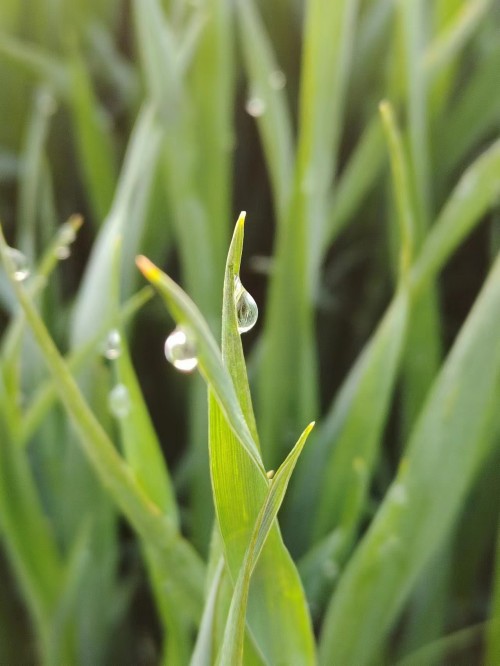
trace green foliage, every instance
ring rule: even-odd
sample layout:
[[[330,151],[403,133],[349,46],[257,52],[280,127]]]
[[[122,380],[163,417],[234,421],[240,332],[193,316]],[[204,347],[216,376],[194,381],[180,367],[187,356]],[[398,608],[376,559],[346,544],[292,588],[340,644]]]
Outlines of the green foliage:
[[[0,612],[0,663],[63,664],[163,663],[167,666],[255,665],[498,664],[500,657],[500,583],[498,463],[500,378],[500,265],[499,261],[500,132],[500,13],[492,0],[337,0],[278,1],[236,0],[98,2],[33,0],[28,14],[8,0],[0,4],[0,217],[0,327],[0,574],[4,582]],[[172,320],[186,338],[182,351],[195,360],[193,377],[185,377],[160,360]],[[257,298],[262,321],[241,339],[242,282]],[[233,205],[249,210],[244,249],[244,212],[230,237]]]

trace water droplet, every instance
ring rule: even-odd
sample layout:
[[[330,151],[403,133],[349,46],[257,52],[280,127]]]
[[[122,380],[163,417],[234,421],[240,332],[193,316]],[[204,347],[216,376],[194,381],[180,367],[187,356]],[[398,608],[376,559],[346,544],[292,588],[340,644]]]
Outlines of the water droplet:
[[[8,257],[13,265],[13,269],[12,274],[14,280],[20,282],[26,279],[30,274],[30,270],[28,261],[26,257],[23,253],[16,249],[9,246],[6,250]]]
[[[167,338],[165,344],[165,355],[168,361],[177,369],[182,372],[187,373],[191,372],[197,367],[198,363],[196,352],[196,345],[189,335],[183,327],[178,326]]]
[[[322,572],[325,578],[331,581],[337,578],[339,574],[340,569],[338,564],[335,560],[326,559],[321,566]]]
[[[263,99],[256,96],[251,96],[247,101],[245,107],[246,110],[249,115],[255,118],[257,118],[263,115],[266,109],[266,105]]]
[[[273,70],[269,75],[269,83],[271,88],[275,90],[282,90],[286,85],[287,79],[286,81],[286,76],[283,71],[279,70]]]
[[[124,418],[129,414],[131,406],[130,396],[127,387],[123,384],[119,383],[110,392],[108,400],[109,411],[117,418],[120,419]]]
[[[271,480],[273,479],[275,474],[275,470],[272,470],[272,469],[266,472],[267,479]]]
[[[55,256],[60,260],[65,260],[69,258],[71,254],[71,252],[70,248],[66,245],[60,245],[55,248]]]
[[[104,344],[102,352],[105,358],[109,360],[113,360],[117,359],[120,355],[122,350],[122,342],[120,332],[116,329],[112,329],[108,334]]]
[[[405,486],[400,483],[396,483],[390,491],[390,497],[393,502],[398,505],[403,506],[407,504],[408,500],[408,494]]]
[[[248,331],[252,329],[256,323],[258,318],[258,308],[254,299],[243,286],[238,276],[235,276],[235,286],[234,293],[237,313],[238,325],[238,331],[240,334]]]

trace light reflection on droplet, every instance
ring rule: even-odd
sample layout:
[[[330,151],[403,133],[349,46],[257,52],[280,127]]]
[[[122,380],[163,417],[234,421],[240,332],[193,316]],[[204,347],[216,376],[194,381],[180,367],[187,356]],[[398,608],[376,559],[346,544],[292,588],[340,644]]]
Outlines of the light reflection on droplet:
[[[12,271],[12,276],[16,281],[20,282],[25,280],[30,274],[30,270],[28,261],[25,255],[21,252],[15,248],[9,247],[5,250],[13,266]]]
[[[257,118],[263,115],[266,109],[266,105],[263,99],[259,97],[255,96],[249,98],[245,104],[245,108],[248,114],[253,117]]]
[[[191,372],[198,366],[198,360],[195,342],[186,330],[182,326],[178,326],[166,339],[164,349],[167,360],[178,370],[185,373]]]
[[[103,354],[106,359],[111,360],[116,360],[120,356],[122,349],[122,342],[120,332],[116,329],[112,329],[108,334],[103,347]]]
[[[130,396],[127,387],[121,383],[114,386],[109,395],[108,400],[109,411],[117,418],[120,419],[124,418],[130,413],[131,403]]]
[[[277,90],[282,90],[286,85],[286,76],[283,71],[279,70],[273,70],[269,75],[269,83],[272,89]]]

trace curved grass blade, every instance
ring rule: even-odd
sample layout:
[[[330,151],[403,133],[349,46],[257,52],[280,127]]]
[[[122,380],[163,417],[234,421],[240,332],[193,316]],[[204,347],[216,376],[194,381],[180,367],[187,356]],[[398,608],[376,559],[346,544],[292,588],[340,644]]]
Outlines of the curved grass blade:
[[[137,265],[146,278],[157,288],[164,300],[168,309],[176,322],[187,326],[195,338],[196,342],[199,368],[214,394],[228,422],[239,440],[246,450],[256,466],[265,474],[259,451],[244,417],[237,397],[233,383],[224,365],[217,345],[205,321],[195,305],[176,283],[145,257],[141,256],[137,258]]]
[[[41,350],[46,363],[56,380],[56,386],[61,400],[73,420],[85,454],[94,468],[103,485],[145,543],[150,546],[160,570],[171,586],[184,601],[185,607],[195,620],[200,616],[202,600],[203,567],[196,553],[179,534],[171,520],[165,517],[157,506],[150,501],[133,477],[129,468],[118,454],[105,432],[91,411],[32,303],[21,284],[11,279],[18,301],[25,313],[26,319]],[[12,273],[12,265],[5,251],[7,247],[2,233],[0,233],[0,250],[9,277]]]
[[[500,375],[500,311],[497,305],[500,298],[500,259],[497,260],[436,381],[413,431],[404,461],[370,528],[347,567],[329,607],[323,626],[320,647],[320,664],[328,665],[333,662],[367,664],[376,653],[426,562],[445,540],[455,520],[465,496],[491,444],[490,424],[494,414]]]
[[[218,661],[219,666],[240,666],[243,662],[243,653],[246,611],[251,577],[284,498],[291,475],[310,432],[314,426],[312,422],[302,434],[297,443],[280,467],[271,481],[265,501],[259,514],[240,571],[233,594],[220,655]]]
[[[110,290],[113,263],[112,258],[116,242],[119,237],[123,237],[122,269],[119,274],[130,289],[132,257],[136,254],[146,219],[146,206],[152,174],[156,164],[161,133],[157,125],[154,109],[150,106],[144,106],[138,116],[128,147],[124,164],[111,210],[101,229],[97,240],[94,245],[74,307],[71,336],[73,346],[78,346],[91,338],[99,324],[113,307],[113,296]]]
[[[114,314],[107,317],[93,336],[85,343],[72,352],[65,360],[66,364],[73,375],[77,374],[96,353],[100,343],[110,329],[117,323],[122,326],[135,316],[139,309],[152,298],[154,292],[148,285],[125,302],[120,311],[117,322]],[[23,416],[20,432],[18,434],[18,440],[21,446],[26,446],[48,411],[54,404],[57,399],[57,388],[54,379],[48,379],[36,391],[31,402]]]
[[[225,565],[223,556],[218,561],[206,599],[205,606],[195,647],[189,666],[211,666],[214,662],[213,648],[214,640],[214,629],[217,601],[221,581]]]

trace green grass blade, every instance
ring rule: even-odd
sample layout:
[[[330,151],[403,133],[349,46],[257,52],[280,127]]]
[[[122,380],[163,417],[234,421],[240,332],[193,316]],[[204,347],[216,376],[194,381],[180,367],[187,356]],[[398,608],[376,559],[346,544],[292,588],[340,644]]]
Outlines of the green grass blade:
[[[103,118],[103,111],[96,96],[85,62],[75,46],[68,58],[68,71],[70,78],[70,108],[72,116],[75,141],[79,155],[79,164],[93,212],[93,221],[98,228],[108,215],[116,184],[117,177],[115,159],[109,128],[104,125]]]
[[[248,623],[258,649],[272,664],[281,658],[288,663],[311,663],[314,659],[314,648],[311,628],[301,583],[294,565],[283,544],[278,527],[274,526],[258,563],[248,607]],[[267,478],[249,457],[237,440],[219,407],[211,394],[209,404],[209,440],[211,475],[218,522],[223,542],[227,565],[234,582],[238,577],[257,517],[265,500],[269,483]],[[250,397],[237,321],[235,298],[235,276],[239,271],[243,239],[243,214],[237,222],[227,261],[224,288],[222,352],[240,401],[246,420],[253,422]]]
[[[500,141],[497,141],[468,167],[449,197],[430,232],[412,269],[411,277],[412,287],[415,291],[420,291],[432,280],[448,258],[463,241],[481,219],[484,214],[494,203],[500,191],[499,179],[500,175]]]
[[[199,368],[201,373],[211,388],[228,422],[239,440],[261,473],[265,474],[257,445],[253,438],[240,406],[233,383],[223,363],[220,352],[207,324],[190,298],[166,275],[146,258],[141,256],[137,260],[137,264],[144,275],[158,290],[163,298],[169,311],[178,324],[187,326],[196,343]]]
[[[485,663],[489,666],[494,666],[500,659],[500,591],[500,528],[497,533],[495,552],[495,564],[493,576],[493,582],[492,595],[489,615],[495,623],[495,626],[488,627],[486,633],[486,652]]]
[[[245,555],[234,591],[229,613],[218,663],[222,666],[240,666],[243,662],[243,654],[246,611],[251,577],[284,498],[290,478],[310,432],[315,424],[313,423],[308,426],[299,439],[297,443],[280,467],[271,481],[265,501],[259,514]]]
[[[379,108],[386,137],[390,157],[393,183],[394,195],[396,202],[398,224],[400,255],[400,274],[403,280],[406,277],[412,261],[415,238],[415,211],[412,203],[412,199],[409,168],[404,149],[402,137],[396,123],[392,106],[389,102],[385,101],[380,104]]]
[[[266,33],[265,28],[253,0],[241,0],[237,3],[238,11],[238,20],[250,96],[261,100],[265,110],[257,119],[270,177],[278,220],[283,220],[286,205],[289,200],[293,171],[294,153],[292,123],[285,89],[275,89],[272,85],[273,74],[280,71],[270,38]]]
[[[262,362],[260,366],[258,415],[264,447],[270,465],[276,465],[283,458],[283,452],[292,444],[291,435],[317,412],[317,386],[312,299],[316,291],[325,233],[328,194],[334,174],[345,100],[345,87],[352,45],[357,2],[343,0],[333,3],[322,0],[312,0],[307,3],[301,81],[298,144],[292,194],[285,213],[285,221],[278,225],[275,266],[269,292],[269,302],[265,324]]]
[[[171,520],[178,528],[179,524],[178,508],[172,484],[158,439],[152,423],[135,373],[127,346],[122,336],[122,350],[115,362],[117,381],[126,387],[131,406],[129,412],[119,419],[119,424],[125,457],[133,472],[138,483],[147,495]]]
[[[69,80],[68,73],[63,63],[58,59],[44,50],[32,44],[27,43],[5,34],[0,34],[0,51],[8,60],[28,73],[34,76],[54,89],[58,95],[65,97],[69,91]]]
[[[340,527],[351,539],[363,512],[374,467],[378,458],[378,449],[389,410],[406,336],[409,312],[408,293],[403,289],[397,295],[375,333],[354,367],[332,407],[322,424],[315,467],[309,474],[309,483],[314,485],[322,479],[319,503],[315,512],[314,529],[315,539],[323,537],[335,527]]]
[[[370,528],[345,571],[327,613],[322,631],[320,650],[320,664],[355,663],[360,666],[368,663],[381,644],[424,565],[448,535],[467,492],[492,442],[488,432],[494,412],[500,371],[500,311],[495,305],[500,297],[500,260],[497,260],[435,383],[413,432],[404,461]]]
[[[148,499],[133,477],[130,469],[118,454],[105,432],[89,408],[65,363],[56,348],[36,310],[20,284],[12,279],[12,284],[19,302],[25,313],[26,319],[43,354],[45,362],[56,379],[56,386],[61,400],[75,424],[84,452],[92,465],[103,485],[145,543],[150,545],[161,571],[175,590],[182,596],[186,607],[195,619],[201,611],[201,603],[203,579],[203,568],[197,555],[178,533],[173,523],[162,514],[159,508]],[[5,252],[6,245],[3,237],[0,233],[0,250],[7,273],[11,276],[12,266]]]
[[[205,606],[195,647],[189,666],[211,666],[214,662],[213,646],[214,644],[214,629],[217,601],[218,594],[225,565],[223,556],[221,557],[216,567],[206,599]]]
[[[92,338],[72,352],[65,360],[69,370],[75,375],[94,357],[99,349],[99,345],[106,336],[107,332],[115,325],[124,325],[152,298],[154,291],[149,287],[145,287],[123,304],[117,322],[114,314],[110,314],[100,326]],[[49,379],[39,386],[34,394],[32,401],[23,415],[23,420],[18,436],[18,440],[21,446],[26,445],[43,420],[45,416],[57,399],[57,388],[53,379]]]
[[[126,283],[129,289],[132,281],[131,269],[133,256],[137,253],[141,236],[146,220],[146,207],[152,175],[155,168],[158,155],[158,144],[162,135],[157,126],[154,109],[147,105],[140,112],[133,131],[112,208],[100,231],[98,238],[94,245],[74,307],[72,322],[72,345],[78,346],[90,338],[109,311],[114,309],[113,295],[110,290],[112,270],[112,257],[117,239],[123,237],[122,263],[120,272],[122,283]]]

